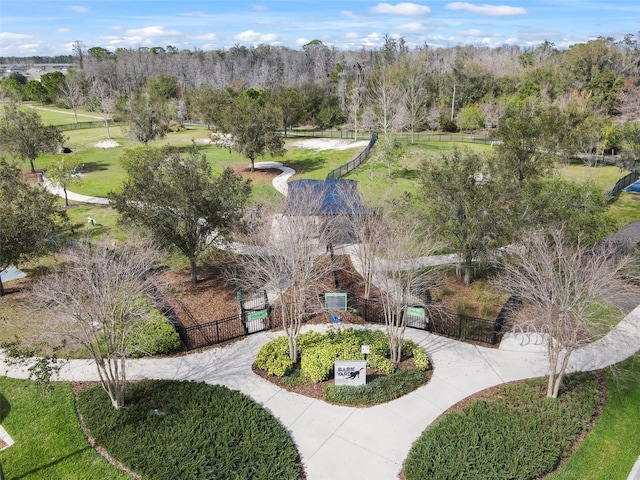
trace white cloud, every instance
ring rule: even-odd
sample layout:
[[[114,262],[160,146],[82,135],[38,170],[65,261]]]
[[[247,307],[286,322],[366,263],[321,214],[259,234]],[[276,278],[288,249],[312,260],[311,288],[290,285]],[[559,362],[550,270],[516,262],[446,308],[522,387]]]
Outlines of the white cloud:
[[[125,34],[129,36],[141,37],[148,38],[153,37],[170,36],[181,35],[181,32],[176,30],[166,30],[161,26],[151,26],[138,29],[132,29],[126,30]]]
[[[477,5],[465,2],[454,2],[445,6],[446,9],[458,11],[468,11],[476,14],[492,16],[508,16],[525,15],[528,13],[526,9],[521,7],[515,7],[504,5],[491,5],[489,4]]]
[[[196,39],[199,40],[216,40],[217,38],[216,34],[214,33],[207,33],[209,34],[205,34],[192,37]]]
[[[251,7],[254,10],[260,12],[266,11],[267,9],[267,7],[263,5],[252,4]]]
[[[349,39],[353,39],[358,38],[358,34],[357,34],[354,32],[349,32],[344,35],[344,38]]]
[[[458,35],[470,37],[485,37],[483,38],[492,37],[502,37],[502,35],[498,33],[489,34],[477,29],[471,29],[467,30],[457,31],[456,34]]]
[[[67,33],[71,32],[71,29],[67,28],[60,28],[55,31],[58,33]]]
[[[0,40],[5,41],[19,41],[31,39],[33,38],[33,36],[24,34],[19,34],[7,32],[0,32]]]
[[[278,37],[274,34],[265,34],[253,31],[254,30],[248,30],[235,35],[233,38],[239,41],[244,42],[255,44],[256,43],[272,43],[277,41]]]
[[[348,18],[353,19],[359,19],[364,18],[360,16],[355,14],[351,11],[347,10],[342,10],[341,9],[340,14]]]
[[[296,45],[301,46],[305,45],[311,41],[303,37],[300,38],[298,38],[295,42]]]
[[[422,16],[430,14],[431,11],[429,7],[413,3],[403,2],[395,5],[392,5],[388,3],[380,3],[371,9],[372,13],[401,15],[406,16]]]
[[[78,5],[77,5],[69,7],[72,8],[70,9],[77,13],[85,13],[89,12],[89,9],[87,7]]]
[[[409,23],[398,25],[398,30],[402,31],[413,32],[423,30],[424,28],[422,24],[417,22],[413,22]]]
[[[483,34],[480,30],[476,29],[471,29],[469,30],[456,32],[457,34],[467,36],[476,36],[474,37],[482,36]]]

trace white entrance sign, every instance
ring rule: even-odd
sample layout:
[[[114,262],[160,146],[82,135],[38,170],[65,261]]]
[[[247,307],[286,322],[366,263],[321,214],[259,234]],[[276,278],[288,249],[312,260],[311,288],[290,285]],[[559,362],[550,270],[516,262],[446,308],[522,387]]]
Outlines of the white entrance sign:
[[[334,365],[334,371],[335,385],[349,385],[353,386],[358,385],[366,385],[366,361],[362,360],[344,360],[342,361],[336,361]]]

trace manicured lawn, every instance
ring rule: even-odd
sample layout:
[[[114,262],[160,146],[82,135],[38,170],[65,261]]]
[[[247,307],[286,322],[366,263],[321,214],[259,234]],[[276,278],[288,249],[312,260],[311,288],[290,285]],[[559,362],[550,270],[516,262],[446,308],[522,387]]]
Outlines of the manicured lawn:
[[[604,192],[609,192],[618,180],[628,174],[628,171],[621,171],[617,166],[609,165],[603,165],[595,167],[589,167],[585,165],[575,164],[569,165],[560,165],[556,168],[560,176],[566,179],[578,182],[589,180],[593,181],[597,185],[601,187]]]
[[[640,220],[640,195],[630,193],[622,192],[614,202],[610,204],[610,210],[612,214],[618,221],[620,226],[623,226],[629,223]]]
[[[640,361],[632,358],[618,365],[619,375],[614,376],[608,371],[607,376],[608,393],[606,405],[600,419],[564,466],[556,473],[548,477],[549,480],[625,480],[640,452]]]
[[[57,383],[51,395],[42,394],[32,382],[0,377],[0,422],[16,443],[0,453],[0,459],[6,480],[17,479],[78,480],[127,479],[131,478],[110,465],[91,448],[81,430],[75,412],[71,386],[67,383]]]

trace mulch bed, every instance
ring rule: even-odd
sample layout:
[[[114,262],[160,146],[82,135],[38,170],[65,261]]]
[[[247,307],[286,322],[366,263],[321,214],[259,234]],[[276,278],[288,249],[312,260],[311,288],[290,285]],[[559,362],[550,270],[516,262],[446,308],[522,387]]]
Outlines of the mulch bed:
[[[252,371],[261,377],[279,387],[288,391],[300,394],[311,398],[323,400],[322,392],[326,385],[332,385],[334,382],[334,378],[330,378],[324,381],[316,383],[309,380],[303,385],[293,387],[287,384],[282,378],[268,373],[262,370],[253,363]],[[398,370],[405,370],[415,368],[414,360],[412,358],[401,361],[398,365]],[[385,376],[387,375],[375,369],[368,367],[366,372],[368,382],[379,376]],[[424,373],[428,383],[433,375],[433,370],[432,369]],[[374,405],[349,405],[357,407],[368,407]]]

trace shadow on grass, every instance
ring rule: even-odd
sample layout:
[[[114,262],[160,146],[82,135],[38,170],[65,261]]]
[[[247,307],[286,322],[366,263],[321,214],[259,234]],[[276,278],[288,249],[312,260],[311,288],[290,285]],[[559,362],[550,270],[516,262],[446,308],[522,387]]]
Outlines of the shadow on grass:
[[[405,168],[401,168],[393,170],[392,176],[394,179],[417,180],[419,177],[419,170],[415,169]]]
[[[317,156],[317,154],[312,157],[289,160],[284,161],[283,164],[287,166],[296,170],[296,172],[301,174],[306,173],[326,167],[327,161],[327,157],[321,154]]]
[[[82,167],[82,173],[90,173],[98,171],[103,171],[108,170],[109,166],[109,164],[102,162],[85,162],[83,166]]]
[[[10,477],[16,480],[28,478],[37,473],[43,471],[54,465],[64,462],[68,459],[80,454],[85,451],[92,448],[88,446],[81,449],[75,451],[43,465],[34,468],[20,475]],[[45,478],[46,476],[45,474],[40,478]]]
[[[7,417],[11,409],[11,406],[7,399],[0,393],[0,423]]]

